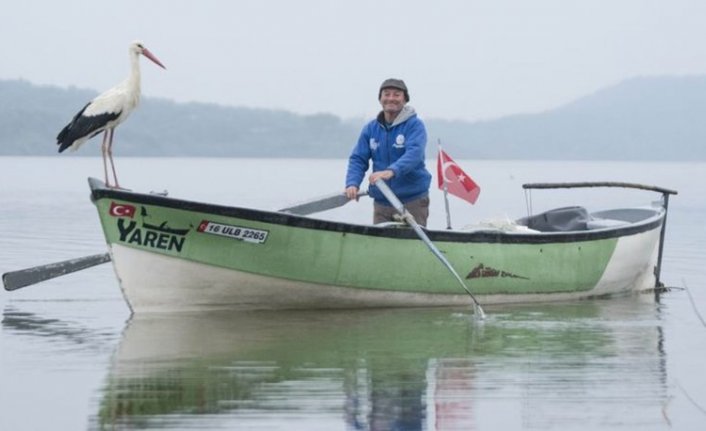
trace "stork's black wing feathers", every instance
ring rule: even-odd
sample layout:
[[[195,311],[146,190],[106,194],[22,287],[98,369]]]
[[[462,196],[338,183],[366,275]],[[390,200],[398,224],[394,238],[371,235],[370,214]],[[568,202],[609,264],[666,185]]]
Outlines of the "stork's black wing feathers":
[[[68,125],[62,129],[57,136],[57,145],[59,145],[59,153],[70,147],[77,140],[86,137],[92,137],[101,132],[106,124],[116,119],[120,116],[120,112],[111,113],[107,113],[96,115],[87,116],[83,115],[85,110],[90,104],[90,102],[79,111]]]

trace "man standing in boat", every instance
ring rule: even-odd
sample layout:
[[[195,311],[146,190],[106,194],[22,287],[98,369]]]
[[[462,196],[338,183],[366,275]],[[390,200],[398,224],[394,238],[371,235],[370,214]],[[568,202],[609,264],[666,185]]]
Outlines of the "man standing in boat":
[[[350,156],[347,170],[345,193],[349,199],[357,199],[359,187],[372,159],[372,172],[368,178],[370,195],[374,200],[373,224],[393,220],[397,212],[373,184],[380,178],[386,181],[389,186],[420,225],[426,226],[429,212],[429,189],[431,177],[425,166],[426,128],[412,107],[406,104],[410,101],[408,90],[403,80],[390,78],[384,81],[379,90],[378,99],[382,108],[376,119],[372,120],[363,127],[359,139]]]

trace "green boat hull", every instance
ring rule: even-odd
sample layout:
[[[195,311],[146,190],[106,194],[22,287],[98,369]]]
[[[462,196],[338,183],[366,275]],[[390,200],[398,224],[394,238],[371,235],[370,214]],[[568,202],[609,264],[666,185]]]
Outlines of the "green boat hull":
[[[470,298],[412,230],[402,225],[370,226],[319,220],[283,213],[214,205],[107,188],[91,179],[92,194],[121,287],[133,311],[161,311],[221,308],[259,309],[264,308],[327,308],[450,305],[470,304]],[[616,210],[615,215],[628,215],[622,223],[614,227],[572,232],[507,232],[491,229],[471,231],[427,231],[429,237],[465,281],[467,287],[483,304],[571,299],[651,288],[656,284],[654,274],[664,209]]]

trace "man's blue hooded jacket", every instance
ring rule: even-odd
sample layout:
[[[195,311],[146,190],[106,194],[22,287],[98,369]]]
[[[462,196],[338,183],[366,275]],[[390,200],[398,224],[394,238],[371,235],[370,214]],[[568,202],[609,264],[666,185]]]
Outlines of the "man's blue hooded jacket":
[[[431,175],[426,169],[424,160],[427,137],[425,126],[411,106],[405,105],[400,113],[391,125],[385,125],[383,111],[376,118],[364,126],[357,143],[350,155],[346,180],[346,187],[354,186],[359,188],[369,166],[369,159],[373,164],[373,172],[389,169],[393,171],[394,175],[387,183],[398,198],[404,203],[426,196],[428,192],[431,180]],[[378,203],[385,205],[390,205],[377,187],[370,185],[368,190],[371,197]]]

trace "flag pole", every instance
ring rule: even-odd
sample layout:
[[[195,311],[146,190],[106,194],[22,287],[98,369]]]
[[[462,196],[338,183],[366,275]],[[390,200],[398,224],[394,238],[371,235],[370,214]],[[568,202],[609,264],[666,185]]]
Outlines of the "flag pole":
[[[448,198],[448,186],[446,182],[444,177],[443,166],[444,166],[443,153],[440,139],[438,139],[438,157],[440,161],[441,167],[438,172],[442,175],[443,189],[445,206],[447,225],[447,229],[452,230]]]

